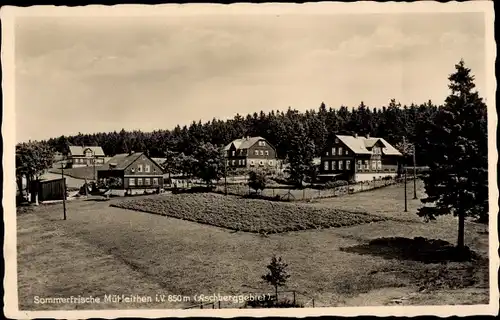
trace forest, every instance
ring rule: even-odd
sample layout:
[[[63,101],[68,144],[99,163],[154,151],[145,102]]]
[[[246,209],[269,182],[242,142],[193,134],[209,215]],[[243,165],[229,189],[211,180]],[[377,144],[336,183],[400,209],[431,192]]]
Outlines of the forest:
[[[258,112],[244,116],[238,114],[232,119],[225,121],[214,119],[208,122],[194,121],[189,125],[178,125],[172,130],[160,129],[152,132],[130,131],[123,129],[119,132],[83,134],[53,138],[46,141],[55,151],[66,153],[69,145],[97,145],[102,147],[106,155],[110,156],[131,151],[140,151],[148,153],[152,157],[164,157],[167,151],[192,155],[200,144],[208,142],[217,146],[226,145],[235,139],[247,136],[262,136],[275,146],[279,158],[285,159],[293,147],[293,140],[311,144],[317,157],[322,152],[326,142],[336,134],[355,134],[382,137],[394,145],[402,142],[404,137],[408,143],[415,144],[418,165],[426,165],[429,156],[425,152],[428,138],[425,132],[432,124],[439,107],[430,101],[419,105],[403,106],[393,98],[386,107],[370,107],[361,102],[358,107],[350,108],[343,106],[337,108],[326,106],[324,102],[317,108],[301,112],[290,107],[285,111]]]

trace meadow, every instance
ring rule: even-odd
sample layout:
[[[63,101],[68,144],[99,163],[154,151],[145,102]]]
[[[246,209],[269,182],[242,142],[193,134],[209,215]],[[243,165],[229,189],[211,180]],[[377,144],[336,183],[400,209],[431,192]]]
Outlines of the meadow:
[[[33,296],[128,294],[154,295],[159,293],[188,296],[217,293],[231,295],[246,293],[273,293],[273,288],[260,280],[273,254],[279,254],[289,265],[290,278],[283,290],[296,290],[299,302],[310,308],[312,298],[316,307],[350,306],[478,304],[489,302],[488,268],[488,226],[467,221],[465,242],[477,255],[472,262],[453,262],[444,257],[439,261],[423,261],[405,248],[428,242],[444,249],[456,243],[456,220],[452,217],[443,217],[434,222],[424,223],[415,213],[419,200],[409,200],[409,212],[404,213],[401,208],[402,187],[393,186],[373,191],[325,200],[309,206],[319,208],[324,207],[341,212],[363,211],[388,218],[374,223],[353,224],[344,227],[312,229],[264,235],[248,232],[235,232],[227,229],[181,219],[124,209],[113,206],[132,199],[114,198],[108,201],[76,200],[67,203],[67,220],[62,220],[62,204],[42,205],[18,214],[17,225],[19,302],[21,310],[121,308],[183,308],[195,305],[193,301],[174,303],[76,305],[72,304],[50,305],[33,304]],[[237,207],[247,212],[256,209],[256,202],[244,202],[248,205]],[[211,203],[201,199],[199,203],[219,209],[217,200]],[[175,194],[162,197],[180,200]],[[261,206],[258,210],[271,210],[271,206]],[[221,308],[236,307],[226,302]],[[273,211],[264,212],[272,217]],[[404,216],[417,218],[404,220]]]

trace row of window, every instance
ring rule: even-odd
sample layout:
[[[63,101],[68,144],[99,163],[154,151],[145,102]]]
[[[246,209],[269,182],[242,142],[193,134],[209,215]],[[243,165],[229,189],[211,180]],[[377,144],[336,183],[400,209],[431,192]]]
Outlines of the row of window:
[[[74,161],[76,163],[92,163],[93,158],[91,159],[75,158]],[[99,158],[95,159],[95,162],[98,163],[103,163],[103,159],[97,159]],[[88,161],[91,160],[90,162]]]
[[[266,145],[265,141],[259,141],[258,144],[260,146],[265,146]]]
[[[351,166],[351,161],[349,160],[341,160],[337,161],[333,160],[331,161],[325,161],[324,164],[324,169],[325,171],[332,170],[344,170],[350,170]],[[370,160],[366,160],[365,159],[364,164],[362,160],[358,160],[357,163],[357,169],[360,170],[369,170],[370,168]],[[381,170],[382,168],[382,164],[381,160],[372,160],[371,163],[371,169],[374,170]],[[330,167],[330,162],[331,164],[331,170]],[[345,167],[344,165],[345,162]],[[338,168],[337,166],[338,163]]]
[[[244,159],[241,159],[237,160],[231,160],[231,163],[228,159],[227,162],[228,167],[230,164],[234,166],[235,166],[237,162],[239,166],[245,166],[246,164],[246,160]],[[269,166],[273,166],[274,165],[274,161],[272,160],[268,160],[267,162]],[[255,161],[254,160],[250,160],[250,165],[253,166],[255,165]],[[260,166],[262,166],[266,163],[262,160],[260,160],[259,163]]]
[[[338,147],[338,148],[333,147],[331,151],[331,155],[333,156],[340,155],[338,156],[345,155],[349,155],[349,152],[346,148],[344,151],[342,147]],[[326,156],[329,156],[329,152],[327,150],[326,152]]]
[[[269,156],[269,151],[267,150],[255,150],[254,153],[254,155],[259,155],[263,156],[264,155]],[[232,151],[232,156],[235,156],[236,154],[236,152],[234,151]]]
[[[133,186],[137,185],[138,186],[147,186],[149,185],[158,186],[158,178],[128,178],[129,186]]]
[[[334,161],[325,161],[324,164],[324,170],[326,171],[330,170],[330,162],[331,164],[331,170],[337,170],[337,161],[338,163],[338,170],[344,170],[344,161],[342,160],[338,161],[332,160]],[[350,170],[351,166],[351,162],[350,160],[346,160],[345,163],[345,170]]]
[[[137,167],[137,172],[145,172],[147,173],[151,172],[151,168],[149,164],[146,164],[144,167],[144,171],[143,170],[143,166],[142,164],[138,164]],[[131,168],[131,172],[135,173],[135,169],[133,168]],[[157,169],[153,168],[153,172],[156,172],[156,170]]]

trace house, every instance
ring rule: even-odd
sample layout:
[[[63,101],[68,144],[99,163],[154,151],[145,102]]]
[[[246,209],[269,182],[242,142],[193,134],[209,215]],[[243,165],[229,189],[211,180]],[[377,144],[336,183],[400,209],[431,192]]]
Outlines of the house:
[[[95,160],[95,166],[102,166],[105,162],[105,156],[104,152],[102,148],[98,146],[69,146],[69,154],[67,155],[68,161],[68,167],[76,167],[93,166]]]
[[[319,177],[323,180],[335,179],[344,180],[367,181],[388,176],[396,176],[402,155],[401,153],[383,138],[379,138],[367,136],[360,136],[356,135],[335,135],[334,140],[329,142],[321,155],[321,161]]]
[[[233,168],[277,168],[277,155],[276,150],[264,137],[245,137],[243,138],[234,140],[229,144],[225,146],[224,150],[226,153],[226,166]]]
[[[97,171],[98,182],[109,185],[110,181],[115,181],[115,185],[110,188],[125,190],[132,194],[132,190],[141,189],[150,189],[154,190],[163,188],[163,171],[159,164],[153,160],[143,152],[133,152],[118,154],[113,157]]]

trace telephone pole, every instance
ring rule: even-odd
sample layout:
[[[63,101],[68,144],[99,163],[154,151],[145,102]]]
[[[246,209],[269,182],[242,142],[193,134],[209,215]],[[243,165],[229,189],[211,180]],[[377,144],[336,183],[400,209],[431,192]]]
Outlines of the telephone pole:
[[[66,220],[66,186],[64,174],[64,161],[62,161],[61,164],[61,169],[63,184],[63,220]]]
[[[404,193],[405,207],[404,212],[408,212],[407,205],[407,170],[405,166],[404,171]]]
[[[416,191],[416,151],[415,144],[413,144],[413,178],[414,192],[413,199],[418,199]]]

